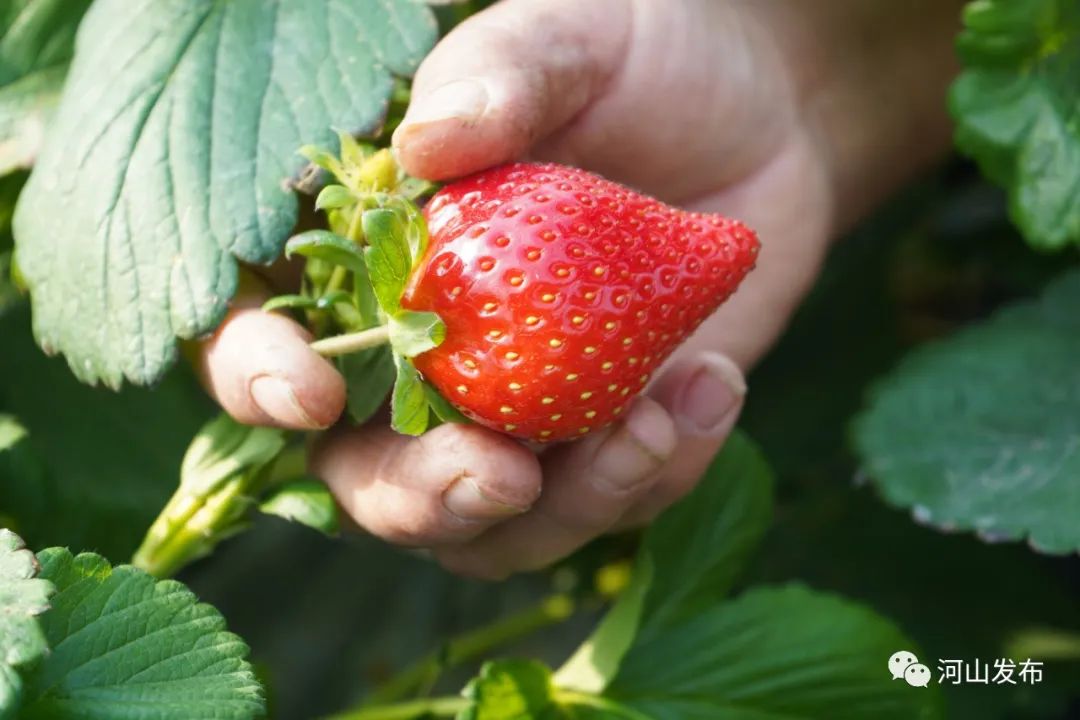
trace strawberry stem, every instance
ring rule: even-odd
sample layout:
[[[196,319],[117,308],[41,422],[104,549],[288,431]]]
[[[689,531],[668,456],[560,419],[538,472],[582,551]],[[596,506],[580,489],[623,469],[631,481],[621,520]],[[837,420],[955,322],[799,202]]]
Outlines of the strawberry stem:
[[[349,354],[388,343],[390,338],[388,325],[382,325],[372,328],[357,332],[328,337],[312,342],[309,346],[323,357],[334,357]]]

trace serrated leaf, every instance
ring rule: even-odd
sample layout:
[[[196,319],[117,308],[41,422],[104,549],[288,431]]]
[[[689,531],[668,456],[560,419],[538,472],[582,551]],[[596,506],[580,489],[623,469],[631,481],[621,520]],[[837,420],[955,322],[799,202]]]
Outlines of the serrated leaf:
[[[213,607],[198,603],[196,597],[178,581],[159,581],[129,565],[112,568],[104,558],[87,552],[74,557],[67,549],[52,548],[39,554],[40,576],[56,585],[50,611],[39,618],[52,651],[28,679],[23,717],[29,720],[75,716],[84,720],[186,720],[204,718],[245,720],[261,716],[263,709],[262,691],[246,659],[248,648],[237,636],[225,631],[225,621]]]
[[[31,166],[41,146],[47,124],[57,103],[73,52],[76,29],[91,0],[8,0],[0,10],[0,175]]]
[[[15,227],[20,264],[32,292],[36,335],[43,347],[65,354],[79,378],[118,386],[124,378],[141,384],[156,381],[176,357],[175,337],[196,338],[218,325],[237,286],[237,261],[264,263],[276,258],[296,221],[298,203],[287,182],[305,166],[295,149],[308,142],[333,147],[337,142],[332,125],[362,133],[378,128],[393,86],[392,73],[410,74],[436,38],[432,13],[412,0],[345,0],[329,3],[294,0],[98,0],[88,12],[80,29],[77,53],[43,152],[17,208]]]
[[[732,601],[713,606],[668,625],[663,631],[633,645],[607,695],[654,720],[761,720],[765,718],[851,720],[925,720],[942,717],[940,689],[935,683],[924,689],[893,681],[886,665],[891,653],[915,648],[894,625],[858,604],[796,585],[754,589]]]
[[[26,549],[22,539],[9,530],[0,528],[0,720],[14,720],[21,705],[23,682],[17,669],[40,659],[46,652],[48,647],[44,633],[35,618],[49,608],[48,599],[55,589],[48,580],[38,578],[38,563],[33,553]]]
[[[326,230],[311,230],[290,238],[286,245],[285,252],[286,256],[300,255],[307,258],[314,258],[345,267],[353,272],[364,272],[364,259],[359,247],[351,240]]]
[[[446,339],[446,325],[437,314],[430,312],[417,312],[402,310],[389,318],[389,331],[390,343],[394,350],[407,358],[412,358],[438,346]]]
[[[336,184],[332,184],[324,187],[316,198],[315,205],[316,209],[325,210],[342,208],[354,203],[358,200],[346,187]]]
[[[285,519],[306,525],[327,535],[334,535],[338,532],[337,506],[331,494],[324,484],[314,479],[299,479],[275,488],[268,496],[260,502],[259,511],[265,514],[275,515]]]
[[[399,433],[416,436],[421,434],[427,429],[430,415],[427,398],[420,375],[410,361],[397,353],[393,353],[394,365],[397,373],[392,395],[391,412],[391,426]]]
[[[758,448],[742,432],[734,432],[691,495],[662,514],[646,532],[630,585],[587,641],[557,673],[558,685],[595,693],[602,691],[615,675],[623,657],[632,644],[663,634],[674,621],[694,615],[724,598],[750,553],[755,549],[771,522],[773,474]]]
[[[878,385],[854,427],[854,443],[865,469],[890,504],[911,509],[918,521],[953,530],[972,530],[993,540],[1028,540],[1033,547],[1048,553],[1070,553],[1080,549],[1080,420],[1080,314],[1080,273],[1073,271],[1052,285],[1039,301],[1020,303],[1001,312],[988,321],[911,354],[892,375]]]
[[[1080,126],[1076,121],[1080,92],[1076,69],[1080,66],[1080,6],[1072,0],[981,0],[969,3],[964,16],[966,28],[959,43],[966,68],[951,90],[951,109],[957,121],[957,145],[979,162],[985,173],[1009,191],[1011,214],[1031,244],[1042,249],[1058,249],[1070,243],[1080,243]]]
[[[189,441],[215,409],[187,368],[179,367],[154,389],[128,388],[119,393],[79,384],[62,360],[44,356],[31,338],[29,306],[22,304],[0,316],[0,411],[16,416],[30,433],[9,478],[0,479],[0,511],[17,518],[19,532],[31,546],[68,545],[72,547],[92,547],[103,554],[121,560],[129,557],[159,510],[176,488],[177,472]]]
[[[350,417],[355,424],[362,424],[368,421],[384,403],[395,382],[395,366],[390,347],[380,346],[356,353],[340,356],[337,361],[339,370],[346,380],[347,406]]]
[[[404,224],[399,213],[392,210],[380,208],[364,212],[362,220],[363,233],[369,246],[364,253],[372,288],[381,308],[389,315],[396,314],[400,308],[400,299],[407,282],[412,265],[412,261]]]

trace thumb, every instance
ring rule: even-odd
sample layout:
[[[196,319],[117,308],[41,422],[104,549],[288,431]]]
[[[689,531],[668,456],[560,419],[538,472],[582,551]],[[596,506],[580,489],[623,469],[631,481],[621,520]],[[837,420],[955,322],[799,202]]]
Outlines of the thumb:
[[[522,156],[533,144],[572,119],[600,94],[619,65],[631,32],[629,0],[505,0],[462,23],[437,45],[421,66],[415,79],[411,104],[392,140],[402,164],[410,174],[434,180],[463,175]]]

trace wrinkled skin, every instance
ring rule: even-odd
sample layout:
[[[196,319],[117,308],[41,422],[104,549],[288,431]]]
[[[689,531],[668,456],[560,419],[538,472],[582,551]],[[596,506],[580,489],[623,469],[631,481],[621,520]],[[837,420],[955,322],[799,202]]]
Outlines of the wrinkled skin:
[[[681,206],[743,219],[759,233],[763,245],[757,269],[734,296],[670,360],[622,421],[577,443],[552,448],[540,455],[506,437],[475,426],[444,425],[419,438],[399,437],[383,426],[333,431],[319,444],[313,464],[356,524],[388,541],[432,549],[435,557],[453,571],[491,578],[545,566],[606,531],[644,522],[690,490],[735,424],[746,389],[742,374],[769,348],[812,283],[831,239],[949,146],[943,93],[954,71],[951,44],[958,27],[959,0],[916,0],[915,6],[858,0],[589,0],[505,0],[459,26],[441,42],[419,69],[409,113],[393,138],[400,160],[412,175],[444,180],[524,156],[587,168]],[[255,295],[239,298],[224,325],[202,348],[200,364],[207,386],[226,410],[243,422],[313,429],[331,425],[344,407],[344,383],[331,365],[308,348],[306,331],[284,317],[259,312]]]

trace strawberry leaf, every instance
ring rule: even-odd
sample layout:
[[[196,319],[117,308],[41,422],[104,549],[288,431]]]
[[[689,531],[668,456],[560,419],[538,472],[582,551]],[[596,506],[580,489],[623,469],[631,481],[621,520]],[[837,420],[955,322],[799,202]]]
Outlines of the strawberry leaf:
[[[1080,363],[1080,314],[1080,272],[1072,271],[1053,283],[1039,300],[1019,303],[1002,311],[988,321],[914,352],[871,393],[867,410],[855,421],[853,440],[867,473],[890,504],[910,510],[920,522],[950,530],[969,530],[994,541],[1026,540],[1034,549],[1063,555],[1080,551],[1080,442]]]
[[[408,280],[412,265],[412,259],[405,226],[399,213],[389,209],[379,208],[364,212],[362,219],[363,232],[368,245],[364,253],[370,279],[375,296],[383,310],[390,315],[396,314],[400,308],[400,299]]]
[[[103,557],[89,553],[73,556],[67,549],[53,548],[39,553],[40,577],[53,583],[58,591],[51,599],[51,609],[38,618],[52,650],[27,679],[22,718],[80,718],[84,720],[189,720],[193,718],[215,718],[219,720],[247,720],[263,715],[262,689],[245,657],[249,649],[238,637],[224,630],[225,621],[213,607],[198,603],[193,593],[177,581],[159,581],[130,566],[111,567]]]
[[[606,698],[580,693],[562,691],[553,684],[550,669],[540,661],[509,659],[485,663],[478,676],[467,685],[462,694],[471,704],[457,714],[456,720],[653,720],[619,703]]]
[[[384,345],[341,356],[337,360],[339,370],[346,380],[347,406],[352,421],[357,424],[362,424],[368,421],[383,404],[395,383],[395,365],[391,350]]]
[[[839,597],[795,585],[755,588],[733,600],[715,603],[666,627],[663,632],[639,639],[626,656],[606,696],[633,709],[642,717],[687,720],[737,719],[832,720],[933,720],[943,717],[941,690],[936,683],[926,688],[912,688],[905,682],[892,680],[885,666],[890,655],[900,649],[910,649],[929,663],[895,625],[865,607]]]
[[[965,29],[958,44],[966,68],[951,90],[951,109],[957,121],[957,145],[978,161],[986,174],[1009,191],[1011,215],[1030,243],[1041,249],[1058,249],[1070,244],[1080,244],[1080,125],[1076,121],[1080,92],[1075,69],[1080,66],[1080,6],[1073,0],[981,0],[969,3],[964,13]]]
[[[433,312],[417,312],[402,310],[389,318],[389,332],[391,344],[395,351],[407,358],[411,358],[437,347],[446,339],[446,324]]]
[[[772,519],[772,471],[755,443],[738,431],[731,436],[690,496],[661,515],[646,531],[630,586],[591,636],[556,674],[559,685],[598,693],[613,679],[623,658],[633,642],[665,632],[665,628],[676,619],[694,615],[726,595],[751,552],[756,548]]]
[[[41,147],[47,122],[55,109],[74,49],[74,39],[79,22],[90,4],[90,0],[7,0],[0,9],[0,176],[21,167],[30,167]]]
[[[237,287],[238,262],[267,263],[278,257],[298,218],[298,200],[290,184],[307,165],[295,148],[311,143],[337,149],[333,125],[364,135],[381,127],[396,75],[410,75],[438,35],[432,12],[413,0],[278,0],[97,0],[83,19],[74,61],[43,150],[20,200],[15,223],[20,266],[32,293],[35,332],[43,348],[64,354],[81,380],[119,386],[125,379],[146,385],[159,379],[177,355],[175,339],[200,337],[219,324]]]
[[[300,479],[285,484],[274,489],[259,505],[260,512],[303,524],[330,536],[334,535],[338,532],[337,507],[332,496],[324,484],[314,479]]]
[[[474,704],[459,714],[456,720],[511,720],[553,717],[550,713],[554,704],[550,670],[540,662],[531,660],[503,660],[487,663],[481,668],[480,674],[467,685],[462,694]]]
[[[426,431],[430,419],[429,405],[423,383],[416,369],[408,359],[395,352],[393,356],[397,375],[392,394],[392,410],[391,424],[394,430],[403,434],[417,436]]]
[[[39,567],[33,553],[25,549],[22,539],[7,529],[0,529],[0,720],[14,720],[20,707],[24,684],[17,670],[38,660],[47,653],[48,645],[36,617],[49,609],[48,599],[55,589],[48,580],[37,578]]]
[[[355,273],[365,273],[364,257],[356,243],[346,238],[326,230],[310,230],[290,238],[285,247],[286,258],[296,255],[320,260],[345,267]]]
[[[337,184],[332,184],[324,187],[316,198],[315,207],[320,210],[338,209],[355,203],[357,199],[348,188]]]

